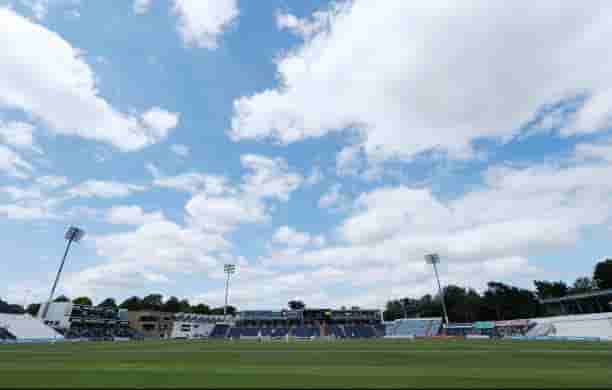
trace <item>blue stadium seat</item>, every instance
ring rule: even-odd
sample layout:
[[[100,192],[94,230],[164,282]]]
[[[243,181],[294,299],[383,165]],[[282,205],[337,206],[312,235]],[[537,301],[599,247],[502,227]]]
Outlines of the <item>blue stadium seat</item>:
[[[230,325],[222,324],[216,324],[211,333],[209,337],[212,338],[226,338],[228,334],[229,326]]]

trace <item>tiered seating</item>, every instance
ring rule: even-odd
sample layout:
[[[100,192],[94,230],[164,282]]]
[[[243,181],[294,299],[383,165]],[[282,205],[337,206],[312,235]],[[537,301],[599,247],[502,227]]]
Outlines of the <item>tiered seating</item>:
[[[258,337],[260,334],[260,328],[254,327],[232,327],[229,332],[228,337],[233,339],[244,338],[251,338]]]
[[[532,320],[538,324],[527,332],[527,337],[533,337],[550,336],[561,337],[595,338],[612,341],[612,313],[600,313],[594,314],[563,316],[556,317],[540,318]]]
[[[386,329],[384,324],[376,324],[378,325],[374,325],[374,330],[377,338],[378,337],[382,337],[385,335],[385,331]]]
[[[280,327],[282,328],[275,328],[271,329],[270,336],[273,337],[277,338],[280,337],[285,337],[289,333],[289,329]]]
[[[376,334],[374,328],[370,326],[360,326],[362,327],[358,327],[362,338],[372,338],[376,337]]]
[[[320,329],[317,327],[297,327],[292,330],[291,335],[295,337],[303,338],[320,337]]]
[[[377,336],[372,326],[366,325],[361,325],[359,326],[344,326],[344,330],[347,338],[372,338]]]
[[[45,325],[39,320],[28,315],[0,314],[0,324],[2,324],[4,328],[18,340],[42,341],[51,340],[62,339],[63,336],[50,327]]]
[[[553,324],[547,323],[539,323],[534,326],[527,332],[526,336],[531,337],[541,337],[548,336],[553,334],[554,328]]]
[[[225,324],[216,324],[214,328],[209,337],[212,338],[225,338],[228,336],[228,332],[230,328],[230,326]]]
[[[230,328],[229,332],[226,336],[232,339],[236,339],[240,338],[240,328],[239,328],[234,327]]]
[[[16,337],[9,332],[5,329],[4,328],[0,328],[0,341],[7,341],[16,340]]]
[[[428,337],[438,336],[440,334],[440,330],[442,325],[442,321],[441,319],[439,320],[432,320],[429,325],[429,329],[427,330],[426,335]]]
[[[331,325],[327,327],[327,335],[330,336],[334,336],[337,338],[345,338],[346,336],[343,329],[339,326],[335,325]]]
[[[387,336],[402,336],[425,337],[438,336],[440,329],[442,320],[437,318],[431,318],[427,319],[399,319],[390,324],[387,324],[386,333]]]

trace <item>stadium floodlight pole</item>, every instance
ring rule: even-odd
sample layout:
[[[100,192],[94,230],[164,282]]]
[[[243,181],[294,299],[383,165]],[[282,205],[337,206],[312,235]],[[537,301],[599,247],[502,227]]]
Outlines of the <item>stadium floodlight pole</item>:
[[[23,306],[24,310],[27,310],[27,305],[29,301],[30,297],[30,295],[32,292],[32,290],[28,288],[29,289],[25,289],[24,294],[24,301]]]
[[[441,285],[437,268],[437,264],[439,264],[440,260],[440,256],[434,253],[433,254],[429,254],[425,256],[425,261],[433,266],[437,282],[439,289],[439,293],[441,297],[442,306],[443,310],[444,318],[446,326],[448,329],[449,322],[447,310],[446,308],[444,292]]]
[[[45,305],[44,309],[41,316],[41,319],[45,319],[48,313],[49,307],[53,299],[63,268],[69,252],[71,246],[73,242],[78,242],[85,236],[85,231],[77,227],[71,226],[67,231],[65,235],[65,239],[67,242],[66,248],[58,271],[53,285],[50,294],[49,298]]]
[[[227,322],[228,301],[229,293],[229,286],[230,276],[235,273],[236,267],[234,264],[225,264],[224,267],[224,272],[227,276],[226,283],[225,295],[224,316],[224,321]]]

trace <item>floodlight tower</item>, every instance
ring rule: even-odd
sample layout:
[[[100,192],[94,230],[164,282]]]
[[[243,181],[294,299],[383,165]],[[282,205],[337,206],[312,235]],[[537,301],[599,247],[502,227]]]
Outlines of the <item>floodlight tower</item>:
[[[235,273],[237,267],[233,264],[225,264],[224,267],[224,272],[227,276],[226,283],[225,295],[224,316],[224,321],[227,321],[228,299],[229,293],[229,286],[230,276]]]
[[[425,261],[433,266],[437,282],[439,288],[439,292],[441,299],[444,317],[446,327],[448,327],[449,323],[448,315],[446,307],[445,300],[444,292],[441,285],[437,268],[437,264],[439,264],[440,260],[440,256],[434,252],[433,254],[429,254],[425,256]]]
[[[71,226],[67,231],[65,235],[65,239],[67,242],[66,248],[58,271],[53,285],[51,291],[49,298],[45,305],[40,318],[44,320],[48,313],[49,307],[52,301],[67,257],[70,249],[73,242],[78,242],[85,236],[85,231],[77,227]]]

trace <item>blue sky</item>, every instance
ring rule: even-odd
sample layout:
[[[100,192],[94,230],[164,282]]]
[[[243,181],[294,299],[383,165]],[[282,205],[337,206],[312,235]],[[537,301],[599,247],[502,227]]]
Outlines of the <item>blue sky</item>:
[[[503,9],[479,0],[464,8],[442,0],[419,6],[398,0],[376,5],[364,0],[329,2],[210,0],[125,1],[121,5],[83,0],[0,0],[0,183],[0,223],[4,270],[0,274],[0,296],[17,302],[44,299],[62,253],[64,228],[75,223],[89,232],[85,240],[73,250],[59,289],[61,294],[119,298],[156,292],[222,305],[223,263],[238,263],[231,300],[242,308],[276,308],[297,297],[312,306],[341,305],[381,306],[388,299],[434,292],[431,275],[421,256],[435,249],[444,257],[443,279],[482,289],[490,279],[529,287],[535,278],[572,280],[591,273],[595,262],[609,254],[612,214],[612,141],[610,133],[612,80],[606,70],[612,61],[606,42],[612,31],[605,19],[612,11],[608,3],[595,1],[586,6],[549,4],[535,9],[525,0]]]

